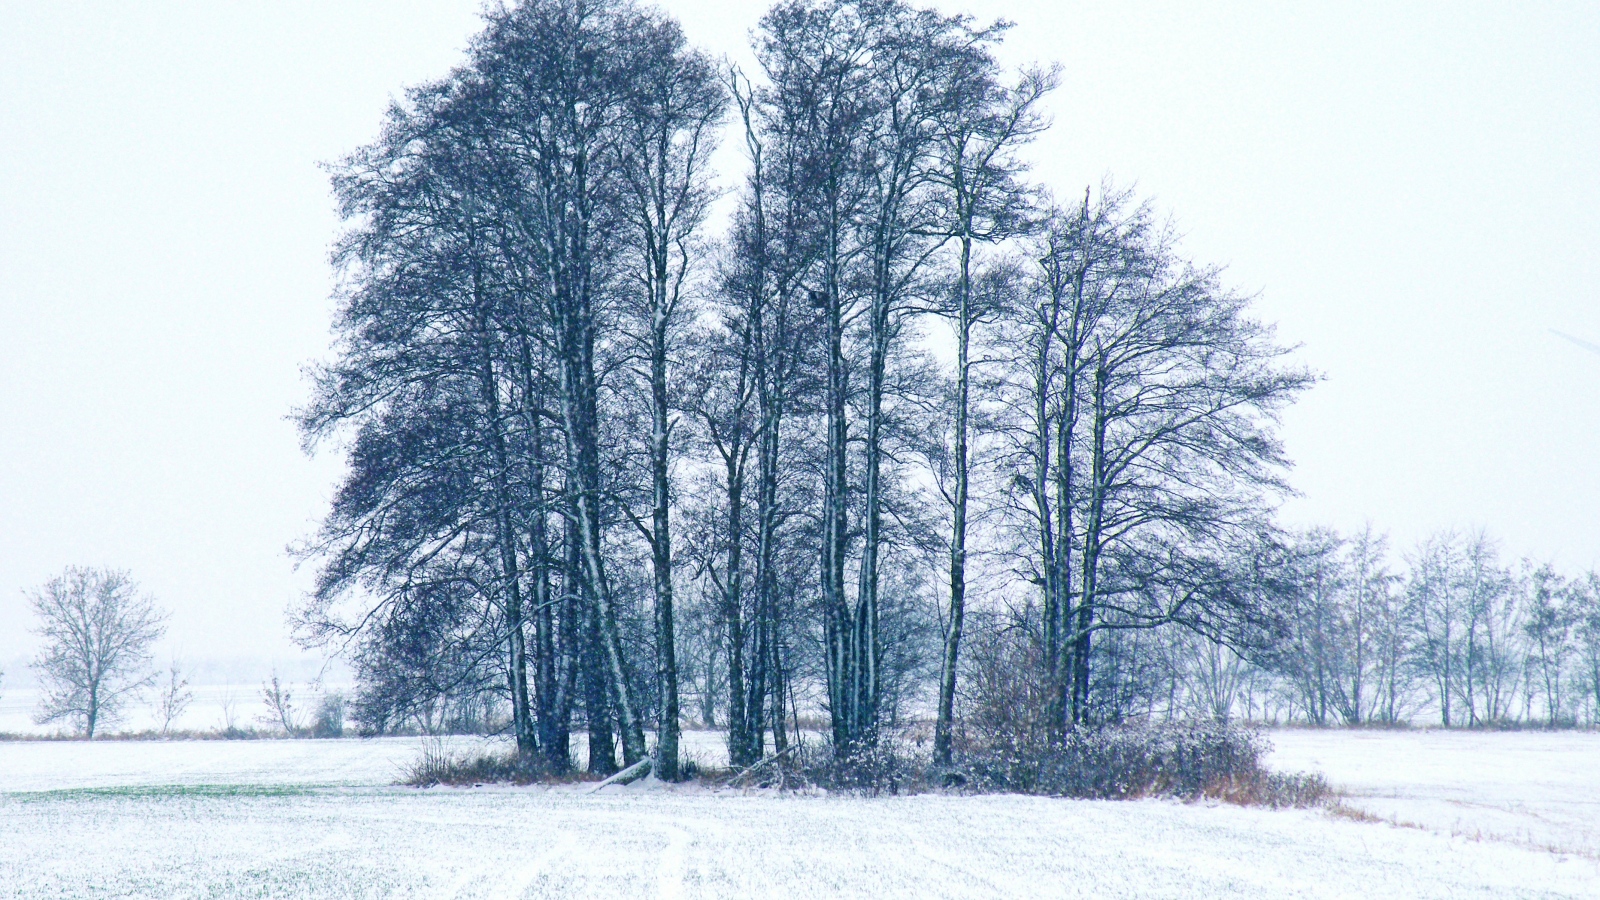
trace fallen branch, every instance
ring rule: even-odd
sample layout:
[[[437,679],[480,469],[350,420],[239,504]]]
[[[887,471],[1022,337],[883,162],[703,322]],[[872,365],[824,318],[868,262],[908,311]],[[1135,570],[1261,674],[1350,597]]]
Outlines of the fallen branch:
[[[754,773],[763,767],[788,755],[800,745],[793,744],[784,750],[771,756],[768,756],[753,764],[731,778],[729,783],[732,784]]]
[[[605,787],[614,784],[621,784],[625,785],[647,776],[651,772],[653,758],[648,756],[614,774],[593,787],[588,793],[594,793]]]

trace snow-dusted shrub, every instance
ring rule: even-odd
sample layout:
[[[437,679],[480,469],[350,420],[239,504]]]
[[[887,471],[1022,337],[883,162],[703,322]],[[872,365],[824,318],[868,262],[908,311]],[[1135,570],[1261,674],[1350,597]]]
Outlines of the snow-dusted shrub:
[[[523,785],[558,780],[548,769],[539,754],[519,755],[514,751],[501,753],[481,752],[474,754],[457,753],[438,740],[429,740],[424,744],[422,753],[406,772],[402,784],[418,787],[431,787],[437,785],[469,785],[489,783],[507,783]]]
[[[799,760],[799,770],[811,784],[828,789],[873,794],[887,793],[894,794],[920,786],[919,769],[893,740],[883,740],[875,744],[858,747],[844,753],[835,753],[832,747],[823,745],[802,748],[803,754]]]
[[[873,795],[920,791],[927,786],[923,777],[926,759],[920,759],[898,739],[898,735],[891,733],[874,745],[863,745],[847,753],[839,753],[827,742],[802,742],[791,744],[781,752],[765,757],[748,768],[728,770],[724,783],[736,787],[754,787],[806,791],[816,789]],[[702,772],[720,781],[724,776]]]
[[[1206,798],[1269,806],[1307,806],[1323,801],[1330,791],[1321,776],[1273,773],[1263,763],[1270,746],[1260,730],[1212,723],[1179,723],[1156,725],[1125,725],[1075,729],[1056,745],[1047,747],[1005,741],[966,747],[956,772],[972,789],[1010,791],[1082,798],[1121,799],[1148,797]]]
[[[321,696],[311,728],[313,736],[319,738],[337,738],[343,736],[347,709],[346,699],[341,692],[328,692]]]

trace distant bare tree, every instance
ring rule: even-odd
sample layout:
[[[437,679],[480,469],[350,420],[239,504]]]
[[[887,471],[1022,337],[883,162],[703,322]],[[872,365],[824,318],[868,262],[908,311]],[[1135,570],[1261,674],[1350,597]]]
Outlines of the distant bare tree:
[[[1573,602],[1576,622],[1575,636],[1579,655],[1581,674],[1579,683],[1584,695],[1583,704],[1588,707],[1588,721],[1592,725],[1600,721],[1600,575],[1591,570],[1584,579],[1573,583],[1571,597]]]
[[[175,659],[170,662],[165,681],[160,686],[156,707],[162,722],[161,731],[163,735],[167,734],[173,721],[182,715],[193,701],[193,694],[189,687],[189,680],[183,675],[179,662]]]
[[[1247,663],[1235,650],[1220,642],[1192,632],[1179,634],[1180,650],[1187,650],[1187,672],[1180,673],[1188,682],[1187,687],[1191,694],[1190,704],[1195,714],[1225,723],[1232,718],[1235,705],[1246,693],[1250,669]]]
[[[1466,709],[1469,725],[1498,722],[1509,717],[1519,661],[1517,639],[1523,610],[1512,573],[1499,563],[1497,547],[1484,531],[1468,535],[1464,550],[1463,584],[1466,603],[1461,700]]]
[[[237,696],[230,687],[221,696],[219,703],[222,713],[224,733],[230,735],[237,731]]]
[[[1554,727],[1562,722],[1564,667],[1571,648],[1569,639],[1574,619],[1565,602],[1568,592],[1566,582],[1546,563],[1530,575],[1530,594],[1527,615],[1522,627],[1529,640],[1527,666],[1531,679],[1530,694],[1535,689],[1544,696],[1547,724]]]
[[[1452,725],[1452,702],[1460,692],[1463,620],[1465,608],[1461,587],[1462,554],[1460,537],[1453,532],[1444,532],[1422,541],[1409,560],[1411,573],[1407,589],[1411,609],[1410,614],[1417,636],[1416,665],[1434,684],[1442,724],[1447,728]]]
[[[300,730],[297,712],[292,704],[290,685],[282,683],[274,670],[270,680],[262,685],[262,696],[269,712],[260,718],[261,722],[271,727],[280,727],[290,736],[296,735]]]
[[[46,687],[36,719],[40,724],[65,720],[73,722],[91,741],[102,722],[115,720],[126,701],[154,682],[155,674],[149,670],[151,645],[165,633],[165,616],[148,597],[142,597],[127,572],[109,569],[70,567],[30,595],[31,604],[40,621],[35,633],[45,640],[45,647],[33,665]]]

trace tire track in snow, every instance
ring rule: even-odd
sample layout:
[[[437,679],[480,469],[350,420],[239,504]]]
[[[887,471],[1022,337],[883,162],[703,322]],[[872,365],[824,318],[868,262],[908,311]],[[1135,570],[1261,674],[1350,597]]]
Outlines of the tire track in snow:
[[[675,900],[684,896],[683,880],[688,846],[692,837],[685,830],[669,825],[657,824],[667,836],[667,845],[663,848],[657,868],[657,895],[662,898],[669,898]]]
[[[563,832],[535,857],[509,873],[499,867],[486,874],[482,868],[473,868],[462,873],[448,889],[445,896],[452,898],[477,897],[508,898],[520,898],[526,895],[537,879],[548,870],[553,862],[573,849],[575,841],[570,834]]]

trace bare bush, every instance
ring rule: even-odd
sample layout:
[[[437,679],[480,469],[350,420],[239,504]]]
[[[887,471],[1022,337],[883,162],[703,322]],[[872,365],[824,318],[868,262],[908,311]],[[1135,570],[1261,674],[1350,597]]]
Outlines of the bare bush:
[[[1218,723],[1127,725],[1075,729],[1054,747],[1020,748],[1010,742],[965,747],[958,764],[973,788],[1091,799],[1134,799],[1146,797],[1172,797],[1186,800],[1209,799],[1271,807],[1316,805],[1327,800],[1331,791],[1320,775],[1278,774],[1267,769],[1263,759],[1271,746],[1259,730]]]
[[[274,670],[270,680],[262,685],[262,697],[268,711],[265,715],[258,717],[258,721],[270,728],[281,728],[287,735],[294,736],[300,733],[299,713],[293,705],[290,685],[282,683]]]
[[[312,736],[319,738],[337,738],[343,736],[347,709],[346,699],[341,692],[328,692],[321,695],[311,728]]]
[[[181,716],[193,702],[193,695],[188,679],[182,673],[179,664],[176,660],[172,660],[169,666],[166,680],[161,684],[155,709],[162,722],[160,732],[164,736],[169,733],[172,722]]]
[[[441,740],[434,739],[425,742],[422,753],[406,772],[402,784],[417,787],[430,787],[440,785],[462,786],[489,783],[506,783],[523,785],[557,780],[557,775],[551,771],[538,754],[480,752],[472,755],[454,752]],[[566,780],[572,780],[571,772],[563,774]]]

